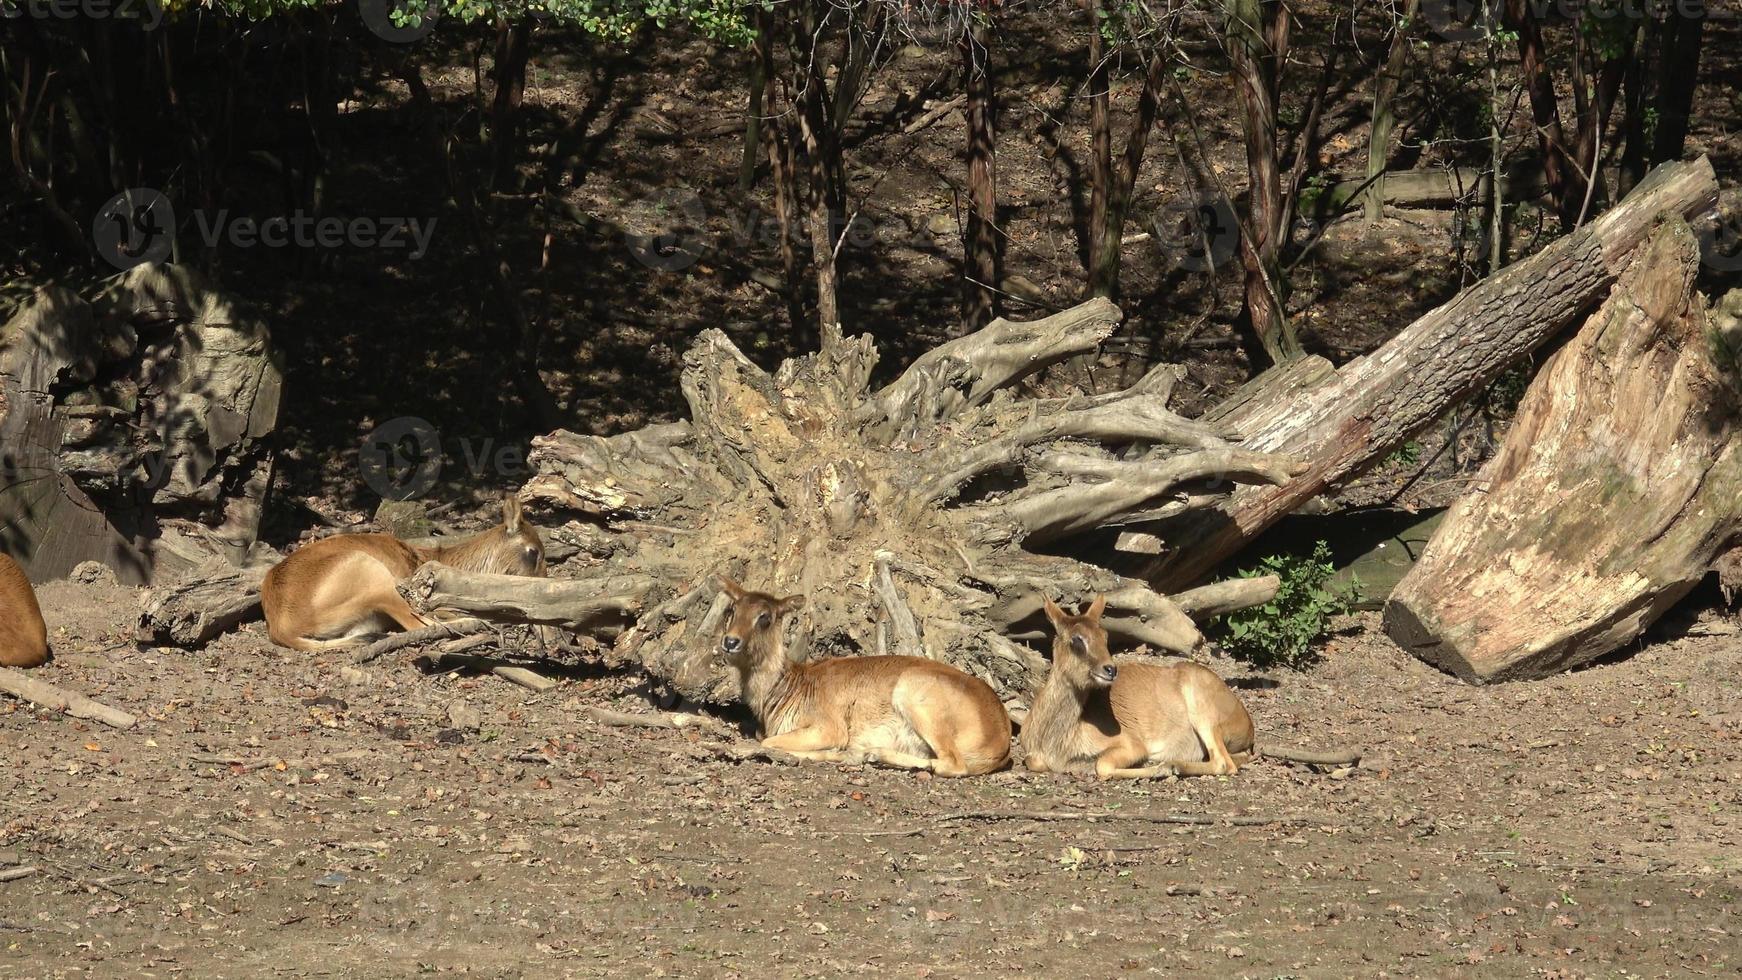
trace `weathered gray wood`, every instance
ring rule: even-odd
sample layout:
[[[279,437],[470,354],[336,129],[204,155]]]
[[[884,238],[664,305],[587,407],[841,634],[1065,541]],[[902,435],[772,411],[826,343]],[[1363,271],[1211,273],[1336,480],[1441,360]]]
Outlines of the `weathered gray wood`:
[[[145,583],[160,571],[179,572],[189,565],[155,546],[159,529],[174,528],[235,563],[243,562],[254,544],[271,476],[271,456],[265,441],[277,422],[281,378],[265,325],[178,266],[144,265],[112,279],[88,299],[60,286],[45,287],[0,329],[0,536],[36,581],[64,575],[86,559],[109,565],[123,583]]]
[[[1694,283],[1699,270],[1699,243],[1684,221],[1672,218],[1656,231],[1599,310],[1543,368],[1523,399],[1501,451],[1481,472],[1475,491],[1456,504],[1385,608],[1386,631],[1406,650],[1462,678],[1477,683],[1542,676],[1582,664],[1628,644],[1707,574],[1715,559],[1742,529],[1742,424],[1735,378],[1714,359],[1715,336]]]
[[[645,576],[625,575],[604,579],[535,578],[464,571],[429,562],[400,585],[400,590],[415,607],[430,611],[443,611],[488,616],[491,620],[582,629],[634,616],[653,589],[654,582]]]

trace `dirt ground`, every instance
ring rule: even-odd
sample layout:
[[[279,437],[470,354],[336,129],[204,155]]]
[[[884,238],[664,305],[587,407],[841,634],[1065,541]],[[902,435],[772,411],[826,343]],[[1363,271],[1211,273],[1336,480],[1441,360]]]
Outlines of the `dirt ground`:
[[[1233,777],[1111,785],[1015,772],[957,782],[877,769],[725,761],[695,732],[601,728],[576,710],[587,703],[640,707],[635,678],[576,665],[557,689],[539,696],[490,675],[424,674],[406,660],[352,669],[347,655],[294,654],[271,647],[257,623],[196,654],[131,644],[137,595],[114,585],[56,582],[41,589],[57,659],[38,674],[141,716],[127,732],[1,703],[0,878],[19,865],[36,871],[0,883],[0,976],[376,977],[448,972],[487,976],[724,975],[831,976],[866,967],[918,976],[1196,974],[1241,977],[1734,975],[1742,964],[1742,681],[1742,636],[1705,635],[1652,643],[1626,659],[1541,683],[1472,689],[1418,664],[1388,642],[1372,615],[1347,622],[1316,671],[1260,677],[1227,663],[1266,740],[1296,745],[1355,744],[1367,754],[1357,769],[1325,773],[1262,760]],[[1275,818],[1252,826],[1165,822],[1173,816]]]

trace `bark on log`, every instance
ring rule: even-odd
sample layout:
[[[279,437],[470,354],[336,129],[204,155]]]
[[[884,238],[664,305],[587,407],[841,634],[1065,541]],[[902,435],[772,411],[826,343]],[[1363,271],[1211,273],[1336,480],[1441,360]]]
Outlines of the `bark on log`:
[[[1699,243],[1684,221],[1673,218],[1656,230],[1602,307],[1546,365],[1526,394],[1500,453],[1484,467],[1476,492],[1458,501],[1385,608],[1385,629],[1400,645],[1426,661],[1473,683],[1540,677],[1583,664],[1629,643],[1706,575],[1714,560],[1742,529],[1742,418],[1733,348],[1711,328],[1703,300],[1693,287],[1699,268]]]
[[[564,591],[537,620],[596,628],[573,613],[582,599],[603,592],[634,621],[612,644],[613,659],[638,663],[691,699],[729,701],[738,684],[711,653],[727,603],[711,579],[722,570],[755,588],[808,596],[790,648],[802,655],[905,653],[949,661],[987,680],[1004,695],[1027,693],[1042,658],[1012,639],[1041,639],[1040,595],[1069,603],[1109,596],[1108,630],[1121,640],[1189,654],[1203,642],[1194,619],[1166,596],[1100,565],[1061,556],[1076,538],[1161,509],[1209,505],[1224,497],[1229,480],[1283,480],[1297,468],[1287,459],[1234,446],[1225,427],[1182,419],[1164,404],[1179,372],[1163,365],[1126,391],[1088,397],[1036,398],[1020,393],[1019,382],[1050,363],[1093,350],[1111,333],[1121,314],[1107,300],[1095,300],[1038,321],[994,323],[917,358],[895,381],[877,391],[869,385],[878,354],[870,339],[826,329],[821,350],[764,372],[717,330],[704,331],[687,354],[682,384],[690,418],[606,438],[558,432],[534,441],[535,476],[522,491],[551,538],[574,543],[582,559],[554,572],[576,582],[492,582],[444,575],[439,588],[414,599],[501,621],[526,621],[541,594]],[[1192,596],[1200,617],[1268,599],[1273,589],[1255,581]]]
[[[135,629],[135,640],[141,644],[197,649],[219,635],[262,616],[258,590],[269,564],[238,569],[219,559],[214,559],[172,583],[148,591],[143,599],[141,617]]]
[[[64,575],[84,560],[102,561],[125,583],[146,583],[160,573],[181,571],[214,554],[240,564],[254,545],[262,506],[271,481],[271,456],[263,440],[276,425],[281,379],[266,327],[178,266],[144,265],[111,280],[89,300],[63,287],[45,287],[0,329],[0,547],[19,556],[28,574],[37,581]]]
[[[1146,564],[1145,575],[1155,587],[1169,591],[1194,584],[1274,522],[1328,488],[1355,477],[1563,329],[1579,321],[1605,295],[1660,215],[1678,215],[1691,221],[1715,208],[1718,187],[1709,161],[1661,165],[1621,203],[1596,220],[1468,290],[1414,322],[1376,352],[1349,362],[1332,379],[1284,405],[1273,402],[1247,408],[1241,449],[1284,454],[1307,462],[1307,469],[1279,487],[1241,488],[1220,505],[1195,511],[1153,529],[1168,545],[1166,552]]]

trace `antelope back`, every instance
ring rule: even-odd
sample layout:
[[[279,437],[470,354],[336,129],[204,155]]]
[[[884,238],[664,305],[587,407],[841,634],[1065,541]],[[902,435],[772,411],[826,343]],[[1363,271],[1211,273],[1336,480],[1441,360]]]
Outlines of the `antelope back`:
[[[47,632],[33,588],[19,565],[7,555],[0,553],[0,666],[15,667],[35,667],[47,660]]]

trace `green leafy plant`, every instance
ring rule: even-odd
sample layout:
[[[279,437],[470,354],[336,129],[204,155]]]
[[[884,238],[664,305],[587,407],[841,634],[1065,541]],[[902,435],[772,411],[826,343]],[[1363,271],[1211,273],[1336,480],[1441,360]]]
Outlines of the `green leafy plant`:
[[[1337,587],[1329,584],[1335,570],[1327,543],[1319,540],[1310,556],[1274,555],[1264,558],[1257,568],[1240,571],[1241,578],[1275,574],[1282,580],[1276,596],[1265,604],[1232,613],[1223,620],[1218,642],[1233,656],[1263,668],[1278,666],[1301,670],[1320,659],[1315,643],[1326,634],[1330,618],[1349,612],[1360,591],[1358,580]]]

